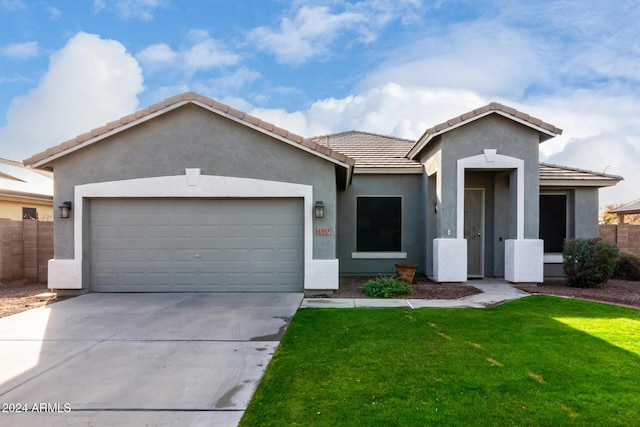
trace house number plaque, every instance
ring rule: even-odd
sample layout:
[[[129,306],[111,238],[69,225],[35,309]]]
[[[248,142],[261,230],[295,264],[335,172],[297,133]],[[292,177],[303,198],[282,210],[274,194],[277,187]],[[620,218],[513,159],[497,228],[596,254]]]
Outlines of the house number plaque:
[[[327,236],[331,235],[331,228],[316,228],[316,235],[321,236]]]

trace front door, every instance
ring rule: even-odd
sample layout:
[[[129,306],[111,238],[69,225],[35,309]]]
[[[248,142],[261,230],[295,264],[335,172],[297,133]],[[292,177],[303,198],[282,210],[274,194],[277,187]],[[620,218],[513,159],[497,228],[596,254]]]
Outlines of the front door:
[[[467,276],[474,278],[483,277],[484,273],[483,266],[484,230],[483,206],[484,204],[484,189],[465,189],[464,206],[464,237],[467,242]]]

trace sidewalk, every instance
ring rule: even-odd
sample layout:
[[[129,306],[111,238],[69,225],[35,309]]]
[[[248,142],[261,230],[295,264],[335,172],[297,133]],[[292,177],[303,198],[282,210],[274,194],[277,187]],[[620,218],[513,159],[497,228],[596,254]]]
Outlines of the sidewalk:
[[[371,298],[304,298],[300,308],[363,308],[386,307],[409,307],[413,309],[420,308],[485,308],[509,301],[529,296],[530,294],[515,288],[509,282],[499,279],[485,279],[464,282],[464,285],[473,286],[484,292],[459,299],[393,299]]]

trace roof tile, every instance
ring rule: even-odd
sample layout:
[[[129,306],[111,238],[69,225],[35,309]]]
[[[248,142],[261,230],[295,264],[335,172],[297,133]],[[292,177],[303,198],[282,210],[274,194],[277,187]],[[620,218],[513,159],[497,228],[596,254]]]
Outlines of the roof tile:
[[[272,130],[272,132],[283,137],[287,137],[287,136],[289,132],[286,130],[276,126],[274,126]]]
[[[295,142],[299,144],[302,144],[304,139],[302,136],[296,134],[290,133],[289,132],[288,138]]]
[[[260,121],[260,119],[254,116],[246,114],[244,118],[245,121],[253,125],[258,125]]]
[[[92,138],[92,136],[91,132],[88,132],[77,136],[75,139],[78,145]]]
[[[258,124],[258,126],[268,131],[272,131],[272,130],[274,127],[274,125],[270,123],[266,122],[265,122],[262,120],[260,120]]]
[[[122,124],[121,120],[114,120],[116,121],[108,122],[106,126],[109,131],[117,128],[121,126]]]
[[[92,137],[98,136],[102,134],[107,132],[108,130],[108,129],[106,125],[92,130],[91,129],[90,133]]]
[[[244,118],[245,114],[245,113],[241,111],[234,108],[230,107],[227,112],[227,114],[242,120]]]
[[[121,118],[120,120],[123,125],[126,124],[127,124],[137,119],[135,112],[134,114],[127,115]]]

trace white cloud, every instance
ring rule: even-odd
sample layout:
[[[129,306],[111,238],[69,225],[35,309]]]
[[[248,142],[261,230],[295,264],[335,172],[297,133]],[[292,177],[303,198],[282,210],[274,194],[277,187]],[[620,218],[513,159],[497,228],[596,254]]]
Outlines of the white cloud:
[[[602,132],[598,134],[583,138],[574,138],[568,141],[563,151],[554,154],[547,158],[549,162],[557,164],[576,167],[589,170],[622,176],[625,180],[613,187],[602,189],[600,193],[600,207],[603,208],[607,205],[627,202],[640,197],[640,170],[638,166],[640,158],[640,150],[624,136],[606,132]]]
[[[413,42],[391,53],[383,63],[363,79],[358,88],[362,90],[372,87],[378,87],[390,81],[409,86],[423,86],[456,89],[463,88],[487,95],[500,96],[519,99],[535,81],[538,85],[549,80],[535,46],[530,39],[517,31],[506,28],[492,22],[478,22],[455,25],[443,32],[436,28],[418,32]]]
[[[45,9],[49,14],[50,19],[55,21],[59,19],[62,15],[61,11],[57,8],[53,6],[46,6]]]
[[[346,37],[343,46],[355,42],[370,43],[377,39],[379,30],[390,22],[399,18],[403,22],[410,22],[418,18],[413,11],[420,7],[420,2],[415,0],[390,1],[386,0],[375,0],[352,3],[341,1],[333,1],[329,3],[335,7],[343,10],[339,12],[333,12],[329,6],[320,6],[313,3],[303,5],[295,11],[295,16],[282,18],[277,29],[266,26],[255,27],[247,37],[260,50],[272,53],[279,63],[297,65],[316,58],[323,59],[331,55],[332,49],[339,39]]]
[[[331,13],[328,7],[318,6],[314,7],[304,6],[299,10],[293,19],[286,17],[282,18],[279,29],[275,30],[265,26],[258,27],[251,31],[249,38],[259,49],[271,52],[275,55],[278,62],[289,64],[299,64],[315,57],[327,55],[330,47],[341,31],[351,28],[357,24],[363,23],[365,18],[362,14],[345,12],[335,14]]]
[[[188,35],[191,43],[190,48],[181,52],[181,57],[184,61],[184,67],[188,73],[192,74],[199,71],[228,66],[238,64],[240,56],[229,51],[218,41],[212,38],[206,31],[200,30],[191,30]]]
[[[24,0],[0,0],[0,9],[3,9],[11,11],[12,11],[24,9],[28,6]]]
[[[152,72],[168,68],[180,70],[190,77],[197,72],[236,65],[240,60],[240,56],[230,51],[219,41],[211,37],[205,30],[190,30],[188,34],[189,45],[176,51],[166,44],[156,44],[149,46],[141,51],[136,55],[147,71]]]
[[[26,95],[14,98],[8,110],[6,126],[0,130],[0,157],[21,160],[45,149],[134,111],[137,107],[137,94],[143,90],[142,74],[138,63],[118,41],[102,39],[98,36],[81,32],[76,35],[61,49],[51,56],[48,70],[37,86]]]
[[[427,128],[487,103],[487,101],[473,92],[461,90],[434,89],[422,87],[404,87],[394,83],[390,83],[382,87],[368,90],[357,95],[351,95],[341,99],[331,98],[316,101],[306,110],[299,112],[289,112],[279,109],[253,109],[251,113],[286,129],[307,137],[349,130],[359,130],[412,139],[417,139]]]
[[[174,51],[166,44],[155,44],[147,47],[136,54],[136,58],[141,62],[148,71],[153,72],[166,67],[174,65],[178,56],[178,53]]]
[[[167,0],[119,0],[115,1],[99,0],[94,0],[94,12],[98,13],[108,8],[112,7],[122,19],[138,19],[147,22],[153,20],[155,10],[159,7],[167,7]]]
[[[37,56],[39,52],[39,47],[38,42],[32,41],[33,42],[14,43],[10,44],[0,47],[0,56],[3,56],[16,59],[28,59]]]

